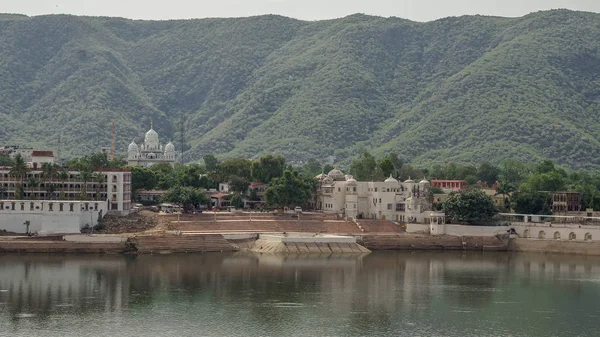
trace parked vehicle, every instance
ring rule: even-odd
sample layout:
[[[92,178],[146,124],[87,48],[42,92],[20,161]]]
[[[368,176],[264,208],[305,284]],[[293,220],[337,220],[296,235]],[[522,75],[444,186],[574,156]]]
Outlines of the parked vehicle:
[[[296,214],[297,213],[302,213],[302,208],[298,206],[296,206],[294,210]]]

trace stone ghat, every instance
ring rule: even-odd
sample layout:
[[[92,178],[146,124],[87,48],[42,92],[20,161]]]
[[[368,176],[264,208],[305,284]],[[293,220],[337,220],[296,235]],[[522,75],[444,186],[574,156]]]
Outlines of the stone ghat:
[[[230,243],[221,234],[204,234],[202,235],[186,235],[182,236],[178,235],[160,236],[141,236],[129,238],[128,241],[132,248],[132,253],[145,254],[160,254],[183,253],[214,252],[228,252],[237,251],[237,248]]]
[[[124,254],[128,249],[126,244],[121,242],[99,242],[95,243],[85,242],[55,241],[45,240],[4,240],[0,242],[0,253],[41,253],[46,254],[50,253],[55,254]]]
[[[269,213],[260,213],[260,217],[253,213],[252,218],[246,213],[242,215],[234,213],[223,215],[219,214],[215,215],[204,214],[175,216],[177,215],[160,216],[160,222],[163,228],[187,232],[207,233],[236,231],[241,232],[291,232],[324,233],[354,235],[365,233],[379,233],[398,234],[404,232],[404,228],[390,221],[380,220],[360,220],[356,223],[352,221],[330,219],[331,215],[313,214],[309,215],[305,214],[300,215],[300,219],[294,219],[288,214],[281,216],[276,216]]]
[[[402,234],[400,235],[364,235],[357,240],[358,243],[371,250],[458,250],[481,251],[507,251],[507,243],[495,237],[484,237],[466,236],[462,237],[454,236],[436,236],[412,234]]]
[[[249,250],[255,252],[277,254],[318,254],[322,255],[333,254],[363,254],[371,252],[357,243],[355,237],[329,236],[317,236],[295,235],[290,236],[284,235],[260,235],[259,239],[255,241]]]

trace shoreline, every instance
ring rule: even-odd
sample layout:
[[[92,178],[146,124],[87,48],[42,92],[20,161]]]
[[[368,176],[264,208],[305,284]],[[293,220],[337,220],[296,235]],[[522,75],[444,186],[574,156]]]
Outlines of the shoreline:
[[[262,233],[230,233],[213,233],[189,234],[181,233],[162,233],[158,235],[137,235],[133,234],[123,235],[86,235],[82,234],[46,237],[0,237],[0,254],[73,254],[77,255],[94,254],[178,254],[212,252],[225,252],[248,251],[259,238]],[[554,254],[600,256],[600,244],[592,242],[529,239],[504,236],[500,238],[483,236],[454,236],[446,235],[434,236],[425,234],[395,233],[385,234],[348,235],[356,239],[356,243],[371,251],[397,250],[402,251],[477,251],[550,253]],[[276,253],[310,253],[314,251],[302,249],[296,250],[280,251]],[[293,233],[268,233],[279,235],[293,235]],[[336,247],[330,253],[343,253]],[[308,233],[297,233],[306,237]]]

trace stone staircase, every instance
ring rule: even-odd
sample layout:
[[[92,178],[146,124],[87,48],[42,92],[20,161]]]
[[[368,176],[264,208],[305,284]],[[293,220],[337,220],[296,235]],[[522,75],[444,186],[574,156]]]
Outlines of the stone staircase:
[[[139,254],[156,254],[179,253],[214,252],[223,252],[236,251],[237,249],[219,234],[205,234],[201,235],[178,235],[156,236],[140,236],[129,238],[128,241],[131,245],[133,250]]]

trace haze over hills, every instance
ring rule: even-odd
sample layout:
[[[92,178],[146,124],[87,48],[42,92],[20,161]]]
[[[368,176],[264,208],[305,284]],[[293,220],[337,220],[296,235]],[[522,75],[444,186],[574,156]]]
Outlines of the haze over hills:
[[[372,17],[358,14],[335,20],[308,22],[272,15],[246,18],[160,21],[136,21],[118,18],[0,15],[0,144],[17,144],[56,149],[61,134],[61,151],[64,156],[82,155],[110,144],[112,118],[117,122],[117,149],[122,155],[133,138],[140,143],[152,120],[164,144],[171,139],[180,150],[180,120],[185,119],[186,161],[198,160],[205,154],[213,153],[228,157],[251,157],[266,153],[278,153],[295,162],[332,156],[343,163],[364,149],[380,155],[393,150],[412,163],[422,165],[451,161],[496,163],[508,157],[532,162],[547,157],[572,168],[600,168],[600,14],[558,10],[534,13],[520,18],[469,16],[448,18],[422,24],[398,18]]]

